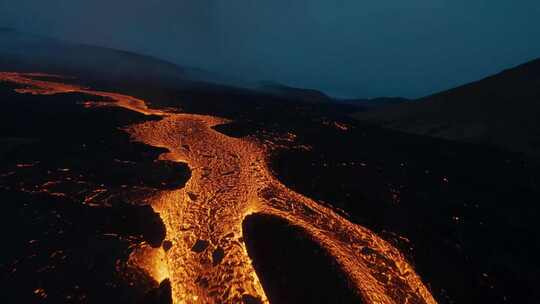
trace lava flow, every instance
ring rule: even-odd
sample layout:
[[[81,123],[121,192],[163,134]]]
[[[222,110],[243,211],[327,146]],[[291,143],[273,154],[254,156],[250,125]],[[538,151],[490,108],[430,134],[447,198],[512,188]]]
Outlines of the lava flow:
[[[149,109],[143,100],[120,94],[97,91],[54,81],[36,80],[34,74],[0,73],[0,81],[9,81],[24,86],[17,92],[36,94],[51,94],[77,92],[111,99],[111,104],[145,114],[160,115],[162,119],[129,126],[125,130],[136,140],[153,146],[166,148],[170,152],[160,155],[161,159],[188,163],[193,175],[183,189],[160,192],[149,200],[149,204],[159,213],[166,227],[168,249],[143,248],[134,252],[132,259],[158,281],[168,278],[171,284],[174,303],[240,303],[247,298],[257,299],[264,304],[268,301],[248,254],[242,236],[242,222],[249,214],[258,213],[279,217],[302,229],[333,257],[366,303],[437,303],[417,274],[398,250],[366,228],[353,224],[335,212],[286,187],[271,174],[267,164],[268,152],[254,140],[232,138],[213,130],[214,126],[229,122],[224,119],[209,116],[171,113],[166,111]]]

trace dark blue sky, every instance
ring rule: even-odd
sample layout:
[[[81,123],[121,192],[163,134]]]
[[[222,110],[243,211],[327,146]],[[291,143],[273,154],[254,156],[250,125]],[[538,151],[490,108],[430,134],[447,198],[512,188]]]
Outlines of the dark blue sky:
[[[365,97],[386,96],[418,97],[477,79],[540,56],[540,0],[534,0],[289,0],[79,0],[0,0],[0,26],[14,27],[21,30],[93,44],[125,49],[157,56],[184,65],[195,66],[249,80],[273,80],[291,85],[320,89],[332,95]]]

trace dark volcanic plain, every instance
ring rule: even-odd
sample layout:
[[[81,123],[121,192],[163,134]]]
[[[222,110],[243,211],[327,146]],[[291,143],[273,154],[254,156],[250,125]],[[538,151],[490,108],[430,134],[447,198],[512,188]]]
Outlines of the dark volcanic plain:
[[[130,270],[125,263],[132,244],[145,241],[153,246],[160,246],[165,232],[161,219],[149,206],[140,205],[131,198],[142,198],[154,191],[183,185],[190,175],[186,165],[153,161],[163,151],[144,145],[130,142],[129,136],[117,127],[144,120],[143,115],[117,108],[101,108],[90,111],[78,103],[90,97],[78,94],[69,94],[50,96],[21,95],[14,92],[12,87],[2,82],[0,89],[3,108],[0,131],[2,135],[0,189],[3,210],[1,223],[5,244],[0,264],[4,289],[1,296],[5,303],[59,303],[66,302],[93,303],[151,301],[160,295],[150,291],[158,286],[143,273]]]
[[[238,137],[252,135],[272,143],[276,148],[270,163],[274,173],[288,186],[301,193],[347,212],[352,221],[375,231],[407,254],[422,278],[430,287],[438,303],[535,303],[540,296],[535,287],[540,275],[540,266],[536,258],[540,251],[540,238],[535,222],[539,215],[540,173],[538,161],[520,154],[508,152],[486,145],[462,143],[403,133],[378,127],[346,118],[352,109],[348,106],[306,103],[289,103],[233,92],[232,96],[228,91],[195,90],[188,92],[177,92],[178,99],[167,97],[168,105],[180,105],[186,112],[207,113],[232,119],[236,122],[217,129],[223,133]],[[291,142],[279,138],[289,138],[288,134],[294,134],[295,140]],[[277,247],[275,256],[281,256]]]
[[[538,162],[521,155],[481,145],[459,143],[387,130],[348,118],[354,107],[327,103],[298,103],[278,96],[222,86],[202,84],[183,89],[173,89],[140,83],[87,81],[85,83],[99,89],[132,95],[149,101],[151,106],[173,107],[188,113],[208,114],[233,119],[233,123],[217,127],[218,131],[233,137],[253,136],[273,149],[270,165],[275,175],[292,189],[343,211],[353,221],[376,232],[405,253],[439,303],[535,303],[540,297],[536,284],[540,279],[539,269],[540,243],[536,223],[539,215],[540,177]],[[151,192],[182,186],[190,177],[188,166],[155,160],[162,150],[129,141],[129,136],[118,128],[147,119],[156,119],[118,108],[85,109],[80,102],[95,98],[77,94],[38,96],[16,94],[8,83],[0,83],[0,96],[3,108],[0,124],[0,199],[3,207],[1,228],[5,235],[0,265],[3,302],[34,303],[167,303],[170,299],[168,282],[159,283],[125,265],[131,245],[144,241],[153,246],[162,246],[164,228],[158,215],[139,201]],[[244,222],[245,239],[256,269],[272,303],[359,303],[334,262],[297,229],[272,218],[255,215]],[[256,303],[255,299],[245,298],[244,303]]]

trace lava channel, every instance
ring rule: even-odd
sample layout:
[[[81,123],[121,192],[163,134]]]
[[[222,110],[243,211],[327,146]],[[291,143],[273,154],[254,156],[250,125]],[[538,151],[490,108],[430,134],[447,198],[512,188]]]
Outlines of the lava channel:
[[[255,213],[278,217],[301,229],[333,258],[365,302],[370,304],[391,303],[437,303],[412,267],[398,250],[369,230],[352,223],[332,210],[286,187],[272,175],[267,165],[268,151],[254,140],[232,138],[213,130],[214,126],[230,122],[221,118],[209,116],[177,113],[149,108],[144,100],[122,94],[99,91],[60,82],[61,78],[57,77],[49,81],[34,78],[44,74],[0,73],[0,81],[7,81],[23,86],[16,92],[46,95],[75,92],[101,97],[111,101],[108,105],[121,107],[147,115],[159,115],[161,119],[133,125],[125,128],[134,140],[157,147],[167,148],[169,152],[161,155],[160,159],[187,163],[192,171],[192,176],[183,189],[161,192],[149,199],[149,203],[160,215],[166,227],[168,250],[161,248],[152,253],[147,250],[137,250],[145,254],[133,258],[158,281],[168,277],[171,283],[173,303],[241,303],[247,298],[263,303],[269,302],[248,254],[243,240],[242,223],[247,216]],[[219,258],[216,262],[216,252]]]

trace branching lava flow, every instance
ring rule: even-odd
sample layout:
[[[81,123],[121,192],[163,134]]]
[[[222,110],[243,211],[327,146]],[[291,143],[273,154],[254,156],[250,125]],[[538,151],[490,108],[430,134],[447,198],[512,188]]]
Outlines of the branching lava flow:
[[[38,74],[0,73],[0,81],[8,81],[24,86],[17,92],[35,94],[53,94],[75,92],[112,99],[110,104],[149,115],[159,115],[162,119],[129,126],[125,130],[136,140],[153,146],[166,148],[169,152],[160,156],[161,159],[188,163],[192,171],[192,177],[183,189],[160,192],[148,201],[159,214],[166,226],[167,238],[170,248],[139,248],[132,253],[132,261],[159,281],[168,277],[171,283],[174,303],[239,303],[245,295],[258,299],[266,304],[268,300],[253,267],[242,238],[242,223],[247,214],[260,213],[279,217],[302,229],[335,259],[366,303],[435,303],[434,299],[417,274],[398,250],[366,228],[353,224],[330,209],[289,189],[272,175],[267,165],[267,151],[254,140],[232,138],[216,131],[211,127],[229,122],[223,119],[209,116],[171,113],[165,110],[150,109],[143,100],[121,94],[104,92],[61,83],[59,77],[52,80],[40,80],[34,76],[47,76]]]

